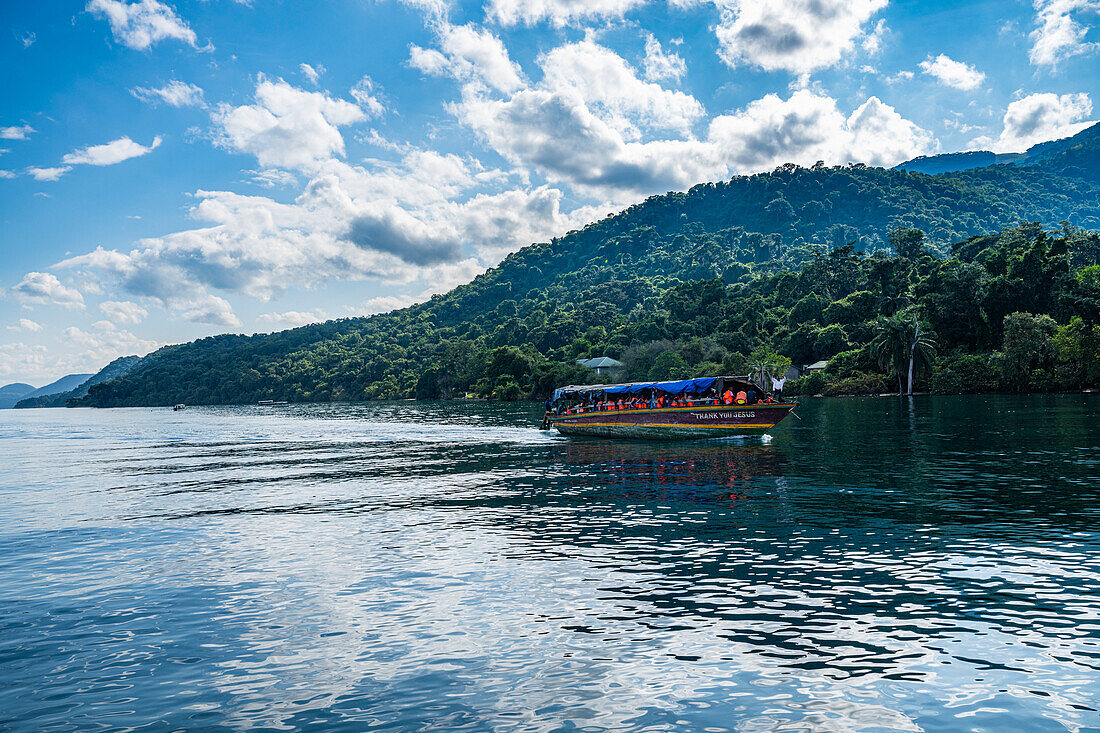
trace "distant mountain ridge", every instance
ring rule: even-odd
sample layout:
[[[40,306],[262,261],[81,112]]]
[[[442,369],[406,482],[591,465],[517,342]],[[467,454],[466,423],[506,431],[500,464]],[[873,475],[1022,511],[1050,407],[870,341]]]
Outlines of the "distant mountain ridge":
[[[50,396],[70,391],[76,388],[93,375],[89,373],[82,374],[70,374],[40,388],[34,390],[22,396],[19,401]]]
[[[93,375],[70,375],[42,389],[49,389],[67,379],[78,376],[86,378],[81,381],[72,389],[44,394],[28,394],[14,404],[14,408],[19,409],[46,407],[65,407],[69,399],[78,399],[87,395],[90,388],[114,378],[122,376],[131,370],[141,361],[140,357],[133,355],[118,358]]]
[[[986,150],[951,153],[917,157],[894,166],[894,170],[901,170],[924,173],[933,175],[974,169],[995,165],[1034,166],[1043,164],[1064,174],[1097,180],[1097,172],[1095,168],[1100,150],[1100,122],[1070,137],[1039,143],[1020,153],[994,153]],[[1066,165],[1068,156],[1074,157],[1070,165]]]

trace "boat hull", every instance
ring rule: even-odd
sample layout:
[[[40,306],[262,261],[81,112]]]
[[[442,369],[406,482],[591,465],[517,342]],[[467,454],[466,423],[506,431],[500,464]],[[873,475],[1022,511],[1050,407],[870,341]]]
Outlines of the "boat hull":
[[[665,440],[686,440],[727,436],[761,434],[772,428],[796,407],[797,403],[780,403],[742,406],[677,407],[673,408],[589,412],[577,415],[552,415],[547,419],[562,435]]]

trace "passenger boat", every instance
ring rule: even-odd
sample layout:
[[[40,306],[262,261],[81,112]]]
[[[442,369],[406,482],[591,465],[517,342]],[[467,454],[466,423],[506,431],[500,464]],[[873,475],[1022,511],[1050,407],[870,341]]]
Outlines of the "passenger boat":
[[[563,435],[670,440],[694,439],[744,434],[761,434],[772,428],[797,407],[797,402],[778,401],[745,378],[721,376],[662,382],[644,382],[608,385],[576,385],[556,389],[544,417],[542,429],[554,428]]]

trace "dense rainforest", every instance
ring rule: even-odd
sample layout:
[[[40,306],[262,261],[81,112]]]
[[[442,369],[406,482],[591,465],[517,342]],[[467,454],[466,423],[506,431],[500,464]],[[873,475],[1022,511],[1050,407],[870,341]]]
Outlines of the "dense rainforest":
[[[625,362],[618,379],[661,378],[720,372],[746,374],[755,364],[829,360],[829,368],[791,385],[795,390],[830,393],[864,393],[919,389],[942,392],[1071,389],[1100,381],[1100,186],[1095,180],[1097,127],[1046,147],[1035,166],[1001,165],[934,175],[861,166],[794,166],[657,196],[560,238],[523,248],[472,282],[421,304],[378,316],[332,321],[271,334],[217,336],[156,351],[123,376],[99,384],[69,403],[94,406],[238,403],[267,399],[305,401],[456,397],[469,393],[501,399],[543,398],[555,385],[595,380],[575,359],[607,355]]]

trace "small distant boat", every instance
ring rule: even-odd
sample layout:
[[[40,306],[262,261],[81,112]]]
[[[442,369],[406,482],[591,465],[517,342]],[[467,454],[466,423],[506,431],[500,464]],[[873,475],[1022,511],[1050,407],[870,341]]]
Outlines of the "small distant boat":
[[[555,391],[542,425],[543,429],[553,428],[563,435],[666,440],[696,439],[743,434],[761,434],[772,428],[797,407],[797,402],[780,402],[747,379],[736,377],[703,377],[685,380],[604,385],[582,385],[562,387]]]
[[[185,409],[186,405],[183,403],[178,403],[173,406],[173,410],[175,411],[179,411]]]
[[[257,405],[262,406],[281,406],[289,404],[287,401],[276,401],[268,399],[269,400],[261,400],[257,402]]]

